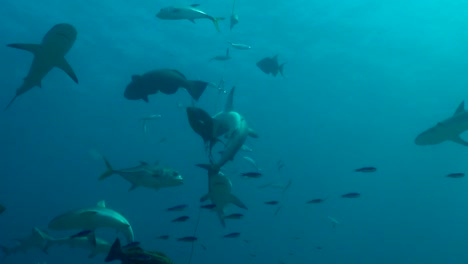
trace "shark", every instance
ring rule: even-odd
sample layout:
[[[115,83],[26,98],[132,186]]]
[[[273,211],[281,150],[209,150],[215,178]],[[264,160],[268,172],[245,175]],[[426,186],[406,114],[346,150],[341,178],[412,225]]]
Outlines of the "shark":
[[[3,260],[12,254],[20,252],[25,253],[32,249],[39,249],[45,253],[46,253],[45,246],[46,248],[46,241],[51,238],[50,236],[40,229],[34,226],[30,235],[24,238],[18,239],[13,239],[18,244],[10,248],[4,246],[0,246],[0,248],[4,254]]]
[[[100,238],[94,237],[95,241],[95,246],[88,237],[67,236],[67,237],[58,238],[48,237],[46,240],[46,245],[43,251],[47,252],[50,247],[57,245],[67,245],[72,248],[79,248],[91,251],[87,258],[92,258],[100,254],[104,254],[104,255],[108,253],[111,247],[110,243],[105,240]]]
[[[16,94],[6,107],[5,110],[8,109],[18,96],[22,95],[36,86],[42,87],[41,83],[43,78],[55,67],[62,70],[74,81],[78,84],[78,79],[72,68],[65,58],[64,56],[69,52],[75,41],[77,36],[77,31],[72,25],[64,23],[57,24],[48,31],[43,38],[41,44],[7,44],[8,47],[19,49],[31,52],[34,56],[32,64],[27,75],[24,79],[23,84],[16,90]]]
[[[52,230],[91,230],[93,231],[98,228],[112,228],[124,234],[128,242],[134,242],[134,234],[131,225],[125,217],[119,213],[109,208],[107,208],[104,200],[101,200],[96,206],[92,207],[73,210],[57,216],[50,221],[47,227]]]
[[[178,172],[171,168],[165,167],[160,166],[157,161],[155,164],[151,164],[144,162],[140,162],[140,165],[135,167],[118,170],[114,170],[109,162],[103,157],[105,163],[107,167],[107,171],[103,173],[99,179],[102,180],[114,174],[117,174],[121,176],[126,180],[132,184],[128,191],[131,191],[140,186],[158,190],[161,188],[178,186],[183,184],[183,178]]]
[[[248,126],[247,122],[244,117],[234,110],[233,105],[233,99],[235,88],[233,87],[228,95],[224,110],[211,117],[202,109],[194,107],[187,108],[187,113],[190,125],[195,132],[201,136],[206,143],[210,143],[210,148],[219,140],[218,137],[224,135],[227,140],[224,149],[221,153],[221,157],[217,161],[210,164],[198,164],[198,166],[212,172],[210,174],[216,174],[228,161],[232,161],[237,153],[243,146],[248,136],[255,138],[258,138],[258,134]]]
[[[468,130],[468,111],[466,111],[464,105],[464,100],[457,108],[454,114],[450,117],[438,123],[434,126],[428,129],[417,136],[415,140],[415,145],[434,145],[439,144],[446,141],[451,141],[459,144],[464,146],[468,146],[468,142],[461,138],[459,135]]]
[[[207,194],[201,197],[200,201],[203,202],[209,199],[215,206],[213,209],[217,214],[220,221],[224,228],[226,226],[225,221],[225,209],[228,205],[233,204],[239,207],[247,210],[247,207],[239,198],[232,194],[232,184],[229,178],[225,176],[222,172],[218,172],[212,175],[209,171],[208,175],[209,181],[209,190]]]

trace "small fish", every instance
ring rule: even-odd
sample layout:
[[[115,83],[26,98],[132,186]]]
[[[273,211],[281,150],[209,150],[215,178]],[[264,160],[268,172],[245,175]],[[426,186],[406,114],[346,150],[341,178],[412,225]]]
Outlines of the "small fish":
[[[461,178],[465,176],[465,174],[463,173],[451,173],[447,175],[446,176],[446,177],[453,178]]]
[[[257,67],[267,75],[271,73],[275,78],[279,72],[284,78],[283,69],[285,63],[284,63],[280,65],[278,62],[278,55],[273,56],[275,57],[267,57],[257,62]]]
[[[327,199],[323,199],[317,198],[318,199],[314,199],[307,202],[307,204],[315,204],[322,203]]]
[[[128,249],[138,247],[140,244],[140,242],[130,242],[130,243],[124,246],[122,246],[122,249]]]
[[[377,169],[374,167],[363,167],[361,168],[355,169],[355,173],[356,172],[371,173],[376,171]]]
[[[236,0],[234,0],[233,3],[232,11],[230,19],[230,28],[231,32],[233,28],[237,23],[238,25],[239,20],[239,16],[238,15],[235,11],[235,6]]]
[[[260,178],[262,175],[262,173],[256,172],[248,172],[246,173],[241,173],[241,177],[242,176],[250,178]]]
[[[158,119],[162,117],[160,114],[154,114],[150,115],[146,117],[139,119],[143,121],[143,127],[144,133],[146,136],[147,132],[147,121],[154,120]]]
[[[168,235],[163,235],[155,237],[156,239],[167,240],[171,237]]]
[[[193,242],[198,240],[198,238],[193,236],[188,236],[186,237],[178,238],[177,241],[184,242]]]
[[[276,205],[280,203],[277,201],[267,201],[269,202],[264,202],[265,204],[270,205]]]
[[[225,61],[231,59],[231,58],[229,54],[229,48],[227,48],[226,53],[225,55],[220,55],[213,57],[209,60],[210,62],[214,60],[221,61]]]
[[[198,8],[199,4],[193,4],[189,6],[179,6],[181,7],[171,6],[162,8],[156,16],[161,19],[168,20],[182,20],[186,19],[195,24],[195,19],[207,19],[211,20],[214,24],[217,31],[220,32],[219,25],[219,21],[225,19],[221,17],[214,17],[206,13]]]
[[[179,217],[175,219],[174,219],[170,222],[183,222],[187,221],[190,217],[186,216],[182,216],[180,217]]]
[[[188,205],[184,204],[180,204],[182,205],[177,205],[166,209],[166,211],[182,211],[188,208]]]
[[[257,171],[258,171],[262,170],[258,168],[260,167],[258,167],[256,162],[251,158],[247,156],[244,156],[243,159],[250,163]]]
[[[237,49],[242,50],[246,50],[251,49],[251,46],[244,44],[229,42],[228,42],[231,46]]]
[[[224,219],[241,219],[245,216],[242,214],[238,213],[234,213],[226,216],[224,216]]]
[[[356,198],[360,197],[360,193],[350,192],[352,193],[349,193],[341,195],[342,198]]]
[[[320,246],[316,246],[316,249],[320,250],[324,248]]]
[[[338,225],[341,223],[339,221],[334,218],[330,216],[328,216],[328,218],[332,223],[333,228],[337,227],[335,226]]]
[[[202,205],[201,208],[206,209],[213,209],[217,206],[214,204],[209,204],[207,205]]]
[[[285,167],[285,165],[283,161],[281,160],[280,159],[277,163],[277,167],[278,171],[282,171],[280,170]]]
[[[234,233],[230,233],[223,236],[225,238],[236,238],[240,236],[240,233],[238,232],[232,232]]]
[[[159,114],[151,114],[151,115],[141,118],[140,120],[146,121],[159,119],[163,116]]]
[[[242,144],[241,150],[247,152],[253,152],[253,149],[248,146],[244,144],[243,146]]]
[[[2,214],[6,209],[1,203],[0,206],[0,214]]]

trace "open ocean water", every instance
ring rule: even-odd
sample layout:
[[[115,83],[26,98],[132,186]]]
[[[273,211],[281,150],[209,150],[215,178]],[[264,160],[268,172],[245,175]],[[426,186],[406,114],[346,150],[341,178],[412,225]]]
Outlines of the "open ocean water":
[[[0,5],[0,109],[8,104],[27,74],[33,58],[32,53],[5,46],[11,43],[40,43],[46,32],[58,23],[69,23],[78,30],[76,42],[65,57],[78,77],[79,85],[58,68],[53,69],[42,81],[42,88],[36,87],[17,98],[10,108],[0,114],[0,203],[7,208],[0,216],[0,244],[8,248],[15,246],[15,239],[27,237],[36,226],[54,237],[64,237],[79,232],[48,230],[48,223],[56,216],[72,209],[94,206],[100,200],[126,217],[133,227],[135,238],[145,249],[163,252],[177,264],[188,263],[193,243],[179,242],[177,238],[196,235],[191,263],[359,263],[468,263],[468,184],[465,179],[445,177],[449,174],[468,170],[468,147],[451,142],[419,147],[414,141],[418,134],[453,115],[459,104],[468,98],[468,2],[435,0],[421,1],[382,0],[292,1],[237,0],[234,7],[240,22],[229,30],[233,1],[198,1],[199,8],[216,17],[224,17],[218,33],[209,19],[171,21],[156,18],[160,9],[168,6],[195,4],[184,1],[3,0]],[[224,79],[226,92],[235,86],[234,107],[258,134],[258,139],[248,138],[246,143],[254,152],[240,152],[223,169],[232,182],[232,191],[249,209],[229,207],[225,213],[243,213],[244,219],[228,221],[224,229],[215,213],[200,208],[200,198],[208,192],[206,171],[194,165],[208,162],[202,139],[190,127],[184,107],[193,105],[190,96],[183,88],[173,95],[160,94],[150,95],[149,102],[128,100],[122,94],[134,75],[162,68],[177,69],[189,79],[216,83]],[[106,166],[96,153],[106,157],[116,170],[136,166],[142,161],[170,166],[184,177],[184,185],[156,190],[141,187],[129,192],[131,184],[117,175],[98,181]],[[89,251],[54,245],[46,254],[38,248],[8,256],[1,263],[104,263],[105,254],[88,259]],[[228,94],[209,86],[195,105],[213,115],[223,109]],[[266,75],[255,65],[260,59],[275,56],[284,65],[284,76]],[[253,46],[248,50],[230,49],[231,60],[209,62],[210,58],[225,53],[229,41]],[[254,159],[264,175],[257,179],[247,179],[239,174],[254,170],[243,156]],[[112,243],[116,237],[115,230],[98,228],[96,234]],[[160,114],[161,118],[147,122],[147,134],[140,119],[152,114]],[[166,208],[181,204],[189,205],[185,212],[165,212]],[[372,166],[378,169],[372,173],[357,173],[355,169]],[[182,215],[191,216],[187,222],[173,224],[171,220]],[[352,192],[361,193],[359,198],[347,199],[340,196]],[[240,237],[228,239],[223,235],[240,231]],[[310,199],[324,198],[321,204],[307,204]],[[223,146],[219,143],[214,152],[216,159]],[[289,183],[287,190],[272,187]],[[161,235],[170,235],[168,240],[155,239]],[[278,201],[280,205],[267,205],[267,201]],[[278,161],[286,165],[278,170]]]

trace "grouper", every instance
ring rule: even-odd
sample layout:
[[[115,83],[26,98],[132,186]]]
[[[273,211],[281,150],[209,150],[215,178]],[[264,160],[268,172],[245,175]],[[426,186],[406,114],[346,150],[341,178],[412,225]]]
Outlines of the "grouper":
[[[189,80],[179,71],[171,69],[161,69],[150,71],[142,75],[133,75],[132,80],[125,90],[124,97],[130,100],[143,100],[149,103],[148,96],[159,92],[170,95],[176,93],[179,88],[185,88],[194,100],[198,101],[209,83],[202,81],[195,81]]]

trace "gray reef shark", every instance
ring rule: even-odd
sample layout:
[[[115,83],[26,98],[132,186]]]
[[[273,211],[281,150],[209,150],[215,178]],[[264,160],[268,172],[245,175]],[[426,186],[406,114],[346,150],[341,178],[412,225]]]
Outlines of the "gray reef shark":
[[[209,189],[208,193],[201,198],[200,201],[203,202],[209,199],[215,206],[213,209],[217,214],[223,227],[226,226],[225,222],[224,211],[227,205],[234,204],[240,208],[247,209],[246,205],[238,198],[232,194],[232,184],[228,177],[227,177],[221,172],[214,174],[209,174]]]
[[[20,252],[25,253],[34,248],[39,249],[46,253],[45,249],[46,245],[46,241],[51,238],[45,232],[36,227],[32,229],[32,233],[28,237],[20,239],[15,239],[16,245],[10,248],[4,246],[0,246],[0,248],[4,254],[3,260],[12,254]]]
[[[130,168],[118,170],[114,170],[109,162],[103,157],[105,163],[107,167],[107,171],[102,174],[99,180],[102,180],[114,174],[117,174],[121,176],[126,180],[132,184],[129,191],[133,190],[138,187],[144,187],[151,188],[157,190],[161,188],[178,186],[183,184],[183,179],[181,175],[176,171],[171,168],[161,166],[157,163],[151,164],[143,162],[138,166]]]
[[[107,241],[100,238],[94,238],[95,245],[91,242],[90,242],[88,237],[84,237],[68,236],[69,237],[57,238],[51,238],[53,237],[48,238],[44,251],[47,252],[50,247],[57,245],[67,245],[72,248],[79,248],[91,251],[88,258],[92,258],[99,254],[106,254],[110,251],[111,246]]]
[[[191,127],[197,133],[202,136],[205,142],[210,142],[210,147],[216,143],[218,137],[224,135],[227,140],[223,151],[219,160],[211,164],[198,164],[197,166],[204,168],[210,171],[210,174],[216,174],[227,162],[232,160],[236,154],[242,147],[248,136],[257,138],[258,136],[248,125],[244,117],[233,110],[233,98],[235,87],[233,87],[229,93],[225,107],[223,111],[210,118],[208,114],[203,109],[192,107],[187,108],[187,113]]]
[[[67,74],[78,84],[78,80],[73,70],[64,57],[72,47],[77,37],[77,31],[72,25],[63,23],[62,24],[58,24],[48,31],[40,44],[10,44],[6,46],[28,51],[34,54],[34,59],[27,75],[24,79],[23,84],[16,90],[16,94],[14,97],[6,107],[6,111],[16,98],[36,86],[41,87],[41,80],[55,67],[62,69]]]
[[[95,207],[85,208],[74,210],[60,215],[56,217],[49,222],[48,228],[52,230],[91,230],[93,231],[98,228],[112,228],[124,234],[128,242],[134,242],[134,234],[131,226],[127,219],[119,213],[106,207],[105,201],[100,201]]]
[[[468,130],[468,113],[464,107],[464,101],[458,107],[453,115],[447,119],[437,123],[436,125],[428,129],[417,136],[415,140],[415,145],[435,145],[447,141],[451,141],[468,147],[468,142],[464,140],[459,135]]]

